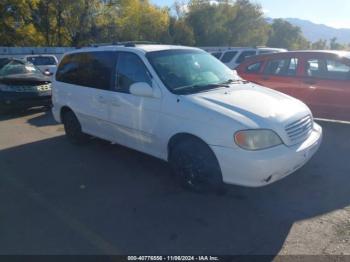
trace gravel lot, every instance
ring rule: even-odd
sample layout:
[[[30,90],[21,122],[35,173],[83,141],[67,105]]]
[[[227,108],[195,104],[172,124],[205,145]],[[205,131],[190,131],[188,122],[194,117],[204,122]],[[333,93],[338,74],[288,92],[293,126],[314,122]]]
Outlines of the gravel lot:
[[[267,187],[255,189],[232,186],[226,196],[192,194],[179,188],[170,174],[166,163],[143,154],[96,139],[87,145],[79,147],[69,144],[63,135],[63,128],[52,120],[51,113],[33,110],[24,114],[0,117],[0,254],[193,254],[350,254],[350,124],[325,122],[320,122],[324,129],[324,141],[318,153],[305,167],[287,178]]]

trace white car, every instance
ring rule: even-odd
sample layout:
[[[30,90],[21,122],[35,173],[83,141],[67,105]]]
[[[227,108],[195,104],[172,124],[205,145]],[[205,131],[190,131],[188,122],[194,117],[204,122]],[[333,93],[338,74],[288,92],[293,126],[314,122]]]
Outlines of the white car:
[[[289,175],[301,167],[312,157],[319,147],[322,137],[322,128],[315,123],[308,107],[300,101],[278,92],[238,79],[230,69],[214,57],[200,49],[187,47],[159,45],[130,45],[124,46],[112,46],[81,49],[66,54],[59,65],[53,84],[53,113],[56,120],[63,123],[67,137],[74,143],[81,143],[87,141],[89,135],[108,140],[170,162],[173,171],[187,187],[197,191],[217,189],[224,183],[255,187],[267,185]]]
[[[234,69],[244,61],[247,57],[264,54],[273,53],[285,52],[288,50],[279,48],[259,47],[254,48],[250,47],[202,47],[200,48],[208,52],[214,56],[229,67],[229,68]]]
[[[37,67],[46,75],[53,75],[55,72],[57,68],[58,61],[55,55],[28,55],[24,57],[25,60],[33,64]]]

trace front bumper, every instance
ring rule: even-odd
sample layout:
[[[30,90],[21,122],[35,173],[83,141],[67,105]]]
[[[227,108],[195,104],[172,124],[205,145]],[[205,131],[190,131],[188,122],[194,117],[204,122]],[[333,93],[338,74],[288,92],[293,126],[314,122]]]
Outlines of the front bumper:
[[[38,106],[47,106],[51,105],[51,91],[48,91],[44,92],[0,92],[0,109],[9,109],[24,108],[28,108]]]
[[[312,132],[307,140],[297,145],[289,147],[285,145],[281,145],[270,149],[258,151],[248,151],[240,149],[235,149],[217,146],[211,146],[217,158],[220,165],[224,183],[233,184],[251,187],[258,187],[268,185],[285,177],[294,172],[305,164],[317,152],[322,140],[322,128],[317,124],[315,122]]]

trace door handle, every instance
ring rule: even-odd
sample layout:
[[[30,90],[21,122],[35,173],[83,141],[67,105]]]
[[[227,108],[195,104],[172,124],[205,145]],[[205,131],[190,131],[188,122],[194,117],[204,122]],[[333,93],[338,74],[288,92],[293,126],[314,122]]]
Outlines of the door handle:
[[[269,80],[271,78],[267,76],[263,76],[262,79],[265,80]]]

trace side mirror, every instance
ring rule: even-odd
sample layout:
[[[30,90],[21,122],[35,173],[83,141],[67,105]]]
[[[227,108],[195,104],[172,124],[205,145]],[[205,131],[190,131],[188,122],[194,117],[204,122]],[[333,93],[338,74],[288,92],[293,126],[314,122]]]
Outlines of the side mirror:
[[[144,82],[139,82],[132,84],[130,87],[130,93],[137,96],[148,97],[153,97],[153,89],[148,83]]]

